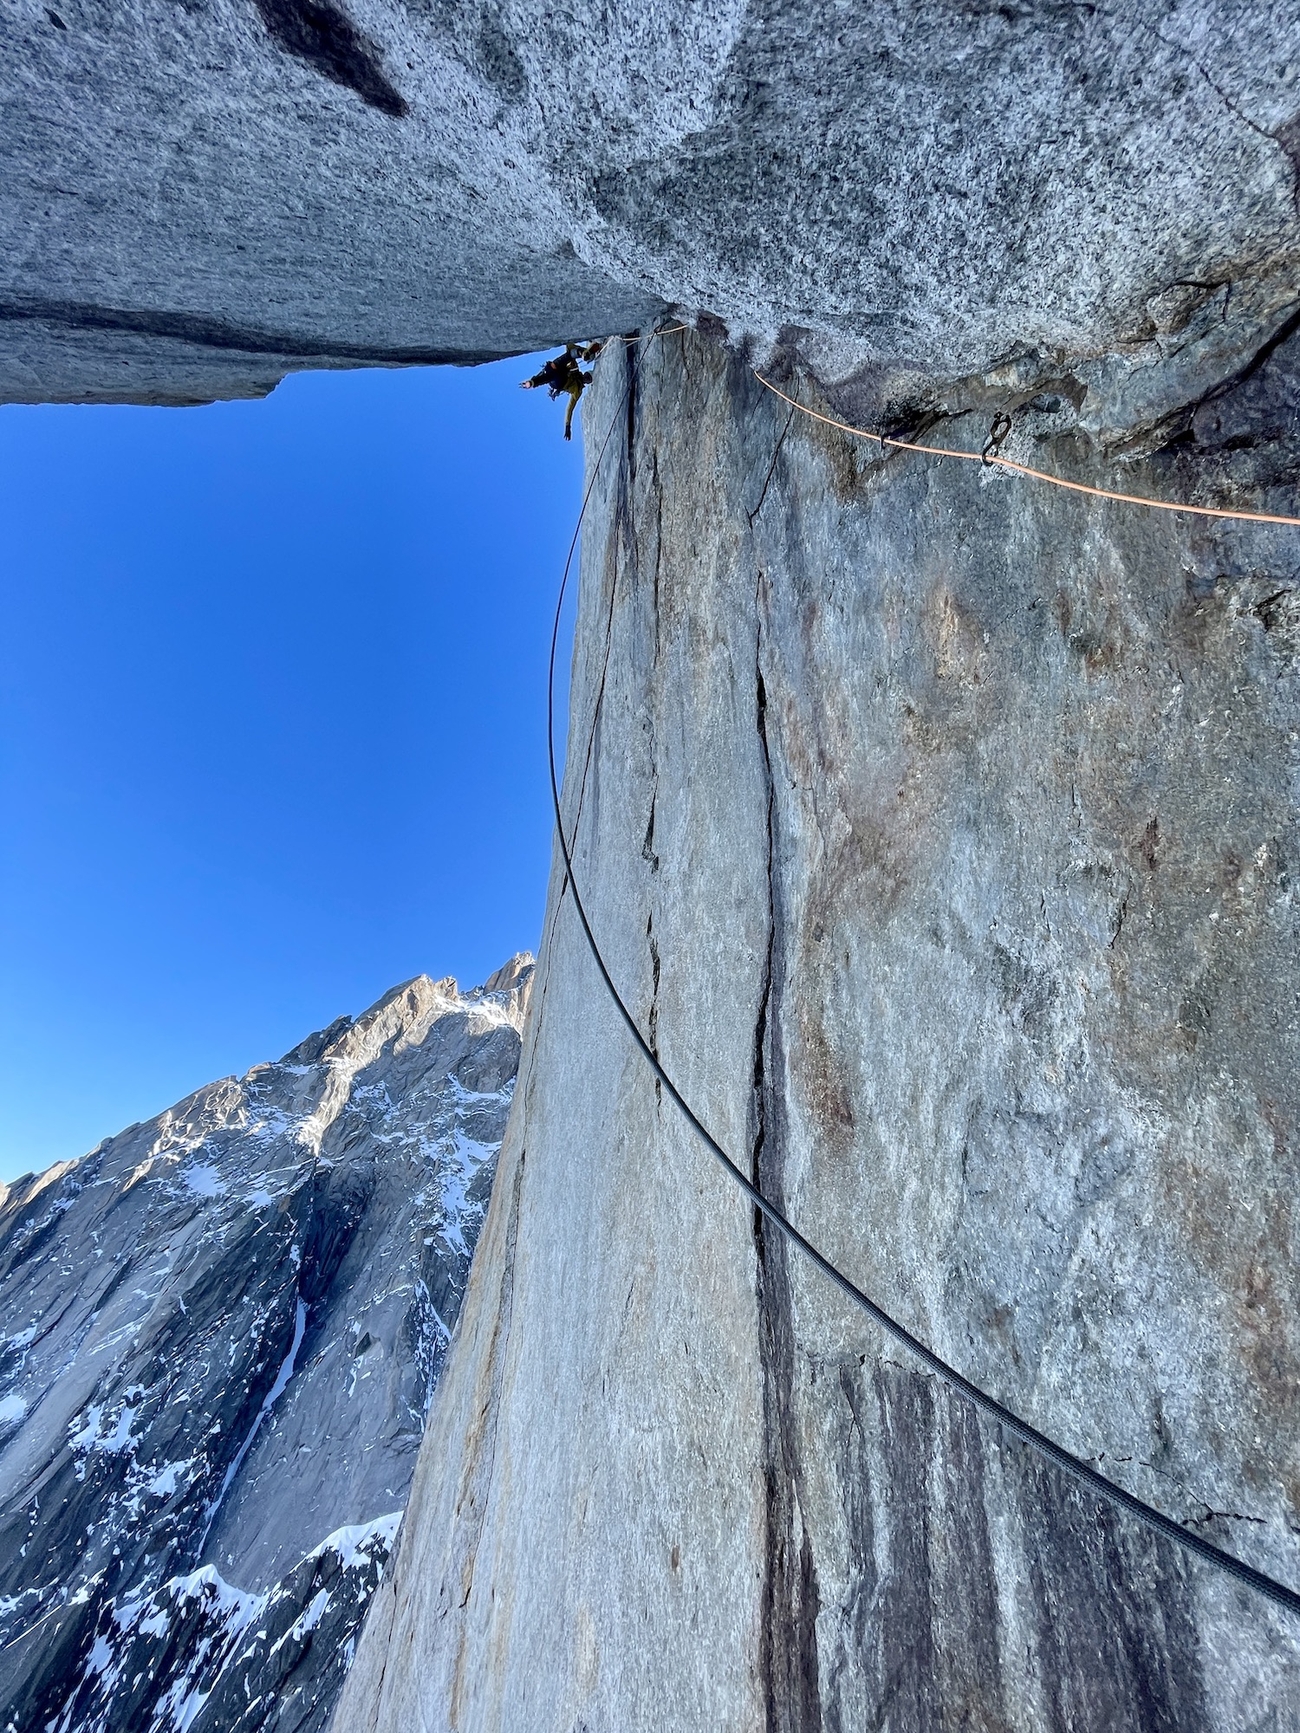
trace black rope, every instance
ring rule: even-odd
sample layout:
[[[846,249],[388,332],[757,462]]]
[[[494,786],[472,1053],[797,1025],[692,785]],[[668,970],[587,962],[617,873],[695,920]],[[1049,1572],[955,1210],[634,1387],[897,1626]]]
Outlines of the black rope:
[[[641,359],[639,351],[632,359],[628,383],[596,457],[566,559],[555,613],[548,674],[548,757],[557,836],[575,908],[587,942],[606,989],[640,1053],[693,1130],[750,1202],[856,1306],[947,1384],[957,1395],[991,1418],[1034,1451],[1105,1500],[1131,1514],[1148,1528],[1172,1541],[1293,1614],[1300,1615],[1300,1594],[1213,1544],[1118,1485],[1021,1418],[952,1367],[865,1294],[829,1260],[758,1189],[700,1121],[648,1043],[613,980],[596,939],[576,882],[570,846],[564,831],[554,741],[554,674],[563,605],[585,514],[613,432],[625,412]]]

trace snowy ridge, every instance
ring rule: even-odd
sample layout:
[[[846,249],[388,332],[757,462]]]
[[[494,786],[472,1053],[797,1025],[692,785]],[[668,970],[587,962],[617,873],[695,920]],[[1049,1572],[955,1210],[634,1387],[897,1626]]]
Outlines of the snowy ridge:
[[[344,1526],[321,1541],[276,1587],[256,1595],[229,1584],[211,1564],[168,1580],[150,1593],[105,1603],[93,1641],[60,1717],[49,1725],[48,1733],[104,1733],[125,1725],[144,1733],[186,1733],[195,1726],[252,1729],[321,1701],[324,1680],[333,1672],[341,1682],[364,1613],[390,1552],[402,1513],[394,1511],[367,1524]],[[165,1675],[167,1689],[146,1695],[144,1715],[138,1719],[142,1683]],[[309,1670],[304,1666],[314,1652],[317,1664]]]
[[[355,1631],[392,1540],[404,1504],[423,1424],[454,1328],[513,1093],[532,964],[521,956],[473,993],[422,976],[239,1079],[222,1079],[75,1162],[6,1186],[0,1204],[0,1701],[10,1705],[3,1733],[130,1733],[177,1728],[279,1727],[309,1733],[326,1722]]]

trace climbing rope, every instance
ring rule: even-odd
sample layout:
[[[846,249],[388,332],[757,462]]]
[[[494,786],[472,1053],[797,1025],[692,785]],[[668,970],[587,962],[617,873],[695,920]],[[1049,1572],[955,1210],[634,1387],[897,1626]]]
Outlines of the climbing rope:
[[[1220,1548],[1121,1487],[1037,1429],[956,1370],[855,1285],[849,1277],[819,1251],[755,1185],[702,1123],[650,1046],[617,987],[597,941],[576,880],[570,844],[564,829],[555,748],[555,670],[563,605],[585,515],[611,439],[624,414],[639,370],[641,351],[632,354],[628,382],[596,455],[566,559],[555,612],[549,659],[547,720],[549,770],[557,836],[575,909],[587,943],[606,990],[640,1054],[694,1132],[749,1201],[853,1303],[964,1400],[1092,1492],[1135,1517],[1143,1524],[1291,1613],[1300,1616],[1300,1594]],[[644,341],[665,333],[653,332]]]
[[[683,323],[658,329],[649,333],[630,336],[620,336],[616,340],[630,346],[636,346],[650,341],[654,339],[686,331],[689,327]]]
[[[1001,455],[1000,446],[1012,427],[1009,415],[1001,414],[996,418],[988,441],[981,452],[939,447],[910,442],[856,427],[812,409],[786,394],[754,368],[754,377],[767,389],[793,409],[814,420],[881,447],[921,453],[930,456],[965,461],[1005,470],[1046,484],[1096,498],[1159,510],[1228,520],[1300,527],[1300,517],[1200,506],[1145,497],[1097,487],[1056,476]]]

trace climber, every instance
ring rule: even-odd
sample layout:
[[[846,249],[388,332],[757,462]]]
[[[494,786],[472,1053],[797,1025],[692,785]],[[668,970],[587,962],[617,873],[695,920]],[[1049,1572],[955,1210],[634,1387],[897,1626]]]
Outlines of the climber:
[[[522,383],[522,388],[531,389],[543,386],[549,388],[551,398],[555,399],[562,393],[568,393],[569,400],[564,429],[564,439],[571,439],[571,424],[575,408],[584,388],[592,381],[592,373],[582,371],[580,363],[594,360],[602,346],[599,341],[584,345],[568,342],[562,355],[554,357],[535,375]]]

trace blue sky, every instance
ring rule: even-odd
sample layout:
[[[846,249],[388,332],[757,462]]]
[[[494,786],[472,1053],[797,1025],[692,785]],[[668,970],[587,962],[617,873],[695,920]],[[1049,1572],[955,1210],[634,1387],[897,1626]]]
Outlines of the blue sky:
[[[580,498],[580,444],[562,442],[560,406],[517,387],[531,367],[518,360],[484,368],[308,374],[287,379],[266,401],[191,409],[0,407],[0,1180],[83,1152],[129,1122],[151,1116],[202,1083],[278,1054],[343,1012],[357,1013],[393,984],[422,971],[474,983],[539,936],[551,840],[544,731],[546,653],[556,586]]]

